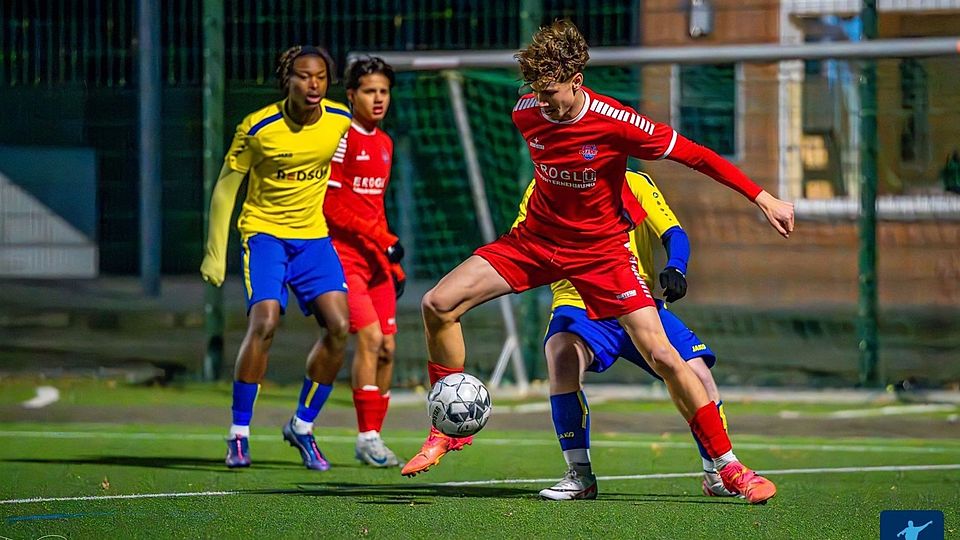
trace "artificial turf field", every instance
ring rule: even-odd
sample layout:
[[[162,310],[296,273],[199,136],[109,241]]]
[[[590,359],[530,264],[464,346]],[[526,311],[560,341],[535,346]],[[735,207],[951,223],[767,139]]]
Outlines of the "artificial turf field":
[[[646,414],[676,415],[667,404],[611,402],[592,405],[594,433],[592,453],[601,495],[597,501],[549,502],[538,500],[536,491],[557,481],[564,468],[555,437],[548,429],[518,429],[512,419],[525,404],[495,400],[494,419],[469,448],[447,456],[441,465],[414,479],[402,478],[396,469],[381,470],[364,467],[353,459],[354,430],[345,421],[341,427],[318,427],[316,438],[334,467],[321,474],[301,467],[296,452],[280,440],[279,426],[256,420],[280,415],[297,397],[293,387],[267,389],[260,398],[251,441],[252,469],[229,471],[222,464],[224,426],[205,421],[209,411],[229,408],[229,390],[225,385],[178,388],[145,388],[86,381],[54,384],[63,387],[61,400],[39,411],[17,413],[18,403],[31,395],[31,381],[0,381],[0,538],[35,539],[49,534],[69,538],[284,538],[295,537],[468,538],[622,537],[627,538],[878,538],[880,511],[895,509],[933,509],[945,512],[947,538],[957,537],[960,502],[960,440],[953,438],[922,439],[733,435],[739,458],[776,481],[780,492],[767,506],[752,506],[740,500],[707,498],[699,492],[698,457],[685,433],[613,433],[604,429],[604,419],[641,410]],[[420,445],[425,429],[390,427],[390,417],[384,436],[396,453],[409,457]],[[738,416],[777,415],[785,404],[726,404],[734,427]],[[350,417],[348,393],[338,390],[317,424]],[[890,422],[941,422],[946,415],[938,412],[884,419]],[[831,404],[789,406],[796,413],[816,416],[832,409]],[[423,406],[413,400],[391,412],[399,418],[416,417]],[[532,413],[549,427],[548,411]],[[111,423],[91,423],[97,415],[111,418]],[[164,410],[175,411],[177,418],[163,417]]]

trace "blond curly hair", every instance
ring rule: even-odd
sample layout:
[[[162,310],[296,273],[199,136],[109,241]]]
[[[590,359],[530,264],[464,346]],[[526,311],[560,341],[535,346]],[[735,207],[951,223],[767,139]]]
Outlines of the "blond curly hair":
[[[587,42],[575,25],[568,19],[563,19],[541,28],[535,33],[529,46],[514,55],[519,64],[523,81],[535,89],[541,89],[553,82],[567,82],[578,72],[582,72],[589,58]]]

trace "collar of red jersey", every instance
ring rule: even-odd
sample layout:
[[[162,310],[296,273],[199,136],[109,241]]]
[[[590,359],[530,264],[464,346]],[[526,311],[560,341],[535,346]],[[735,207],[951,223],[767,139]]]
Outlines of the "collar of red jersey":
[[[584,93],[585,98],[583,106],[581,110],[577,115],[577,116],[571,119],[563,121],[553,120],[540,109],[540,113],[543,118],[552,123],[559,124],[572,124],[577,122],[585,116],[590,107],[591,98],[590,95],[585,88],[580,88]]]
[[[354,121],[351,121],[351,127],[356,130],[362,134],[367,135],[373,135],[377,132],[375,127],[374,130],[367,130],[361,125]]]

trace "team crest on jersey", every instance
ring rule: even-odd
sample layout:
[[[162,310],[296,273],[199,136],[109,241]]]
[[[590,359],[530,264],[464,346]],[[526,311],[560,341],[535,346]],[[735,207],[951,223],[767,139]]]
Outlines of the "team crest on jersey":
[[[381,149],[381,153],[382,159],[384,163],[388,163],[390,160],[390,156],[386,149]]]
[[[591,144],[587,145],[583,145],[581,149],[580,154],[587,160],[591,160],[595,158],[598,153],[598,146]]]

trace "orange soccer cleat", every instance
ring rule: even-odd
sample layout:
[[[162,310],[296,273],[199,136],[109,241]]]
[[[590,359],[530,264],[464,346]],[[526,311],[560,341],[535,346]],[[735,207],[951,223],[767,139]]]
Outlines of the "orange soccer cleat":
[[[737,461],[728,464],[718,471],[724,486],[728,491],[741,495],[752,504],[764,504],[776,494],[776,487],[774,483],[751,470]]]
[[[401,472],[405,476],[411,477],[426,471],[431,467],[438,464],[441,459],[447,452],[460,450],[467,445],[472,444],[473,436],[458,438],[448,436],[431,426],[430,434],[418,453],[406,463]]]

